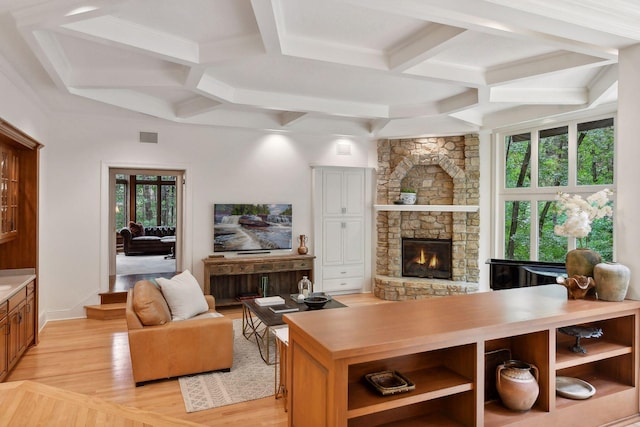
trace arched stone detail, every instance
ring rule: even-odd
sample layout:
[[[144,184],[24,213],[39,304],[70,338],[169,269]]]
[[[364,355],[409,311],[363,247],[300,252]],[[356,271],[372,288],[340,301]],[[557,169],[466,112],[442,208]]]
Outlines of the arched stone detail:
[[[399,198],[402,180],[413,167],[418,166],[423,166],[438,165],[452,178],[454,185],[454,204],[462,204],[462,200],[455,200],[464,197],[466,182],[466,172],[458,166],[447,156],[441,153],[428,153],[421,155],[414,154],[406,156],[402,159],[391,173],[387,183],[387,191],[388,203]]]

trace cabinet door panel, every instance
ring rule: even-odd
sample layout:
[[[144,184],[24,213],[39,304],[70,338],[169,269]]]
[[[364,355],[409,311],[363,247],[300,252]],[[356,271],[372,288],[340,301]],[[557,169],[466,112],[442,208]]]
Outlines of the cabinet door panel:
[[[364,175],[363,171],[354,171],[352,172],[345,172],[344,177],[344,189],[343,202],[346,209],[345,214],[350,215],[364,215]]]
[[[2,381],[6,375],[8,371],[8,364],[7,353],[8,355],[7,347],[8,343],[7,339],[8,329],[8,321],[7,317],[2,317],[0,320],[0,381]]]
[[[364,260],[364,249],[363,244],[364,240],[363,229],[363,222],[361,219],[345,220],[345,226],[343,229],[343,240],[344,244],[343,255],[343,262],[346,264],[362,263]]]
[[[341,171],[325,170],[323,174],[323,215],[343,215],[343,198],[342,194],[343,178],[343,174]]]
[[[19,339],[20,335],[19,331],[20,327],[19,317],[20,315],[18,307],[10,312],[9,317],[9,334],[7,337],[8,352],[7,350],[8,364],[9,368],[13,367],[13,365],[17,362],[17,358],[19,353],[19,345],[20,347]]]
[[[324,221],[323,246],[323,265],[342,264],[343,256],[343,231],[344,221],[337,219],[327,219]]]

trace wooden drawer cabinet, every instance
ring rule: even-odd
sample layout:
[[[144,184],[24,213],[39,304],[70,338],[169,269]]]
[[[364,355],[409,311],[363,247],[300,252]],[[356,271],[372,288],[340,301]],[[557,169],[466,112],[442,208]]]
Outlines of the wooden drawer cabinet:
[[[6,376],[8,372],[8,360],[7,356],[8,334],[8,304],[9,303],[5,302],[0,305],[0,381],[3,381]]]
[[[327,267],[323,268],[323,275],[326,279],[330,279],[350,277],[364,277],[364,265],[360,264],[355,265],[348,265],[333,267]]]
[[[35,283],[32,281],[15,294],[6,302],[7,310],[6,350],[5,352],[8,370],[12,369],[29,346],[34,343],[35,335]]]
[[[350,278],[334,279],[325,279],[323,289],[326,292],[331,292],[352,291],[357,290],[362,288],[363,284],[363,277],[358,277],[354,278],[348,277]]]
[[[245,294],[258,293],[262,277],[266,277],[268,284],[268,295],[286,294],[297,293],[297,283],[304,276],[308,276],[313,282],[313,263],[314,257],[310,255],[288,255],[284,256],[220,258],[203,258],[204,268],[204,293],[212,295],[216,298],[216,305],[220,306],[241,304],[237,297]]]

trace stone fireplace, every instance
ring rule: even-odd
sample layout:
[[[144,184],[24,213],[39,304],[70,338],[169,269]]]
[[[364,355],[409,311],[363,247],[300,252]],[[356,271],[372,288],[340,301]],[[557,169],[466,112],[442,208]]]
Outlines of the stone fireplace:
[[[479,141],[476,135],[390,140],[378,141],[377,212],[377,238],[375,296],[389,300],[403,300],[474,292],[478,290],[479,269],[478,264],[479,232]],[[417,191],[417,205],[395,205],[402,188],[411,188]],[[434,242],[435,249],[416,248],[414,242]],[[428,266],[435,254],[435,262],[447,262],[447,268]]]

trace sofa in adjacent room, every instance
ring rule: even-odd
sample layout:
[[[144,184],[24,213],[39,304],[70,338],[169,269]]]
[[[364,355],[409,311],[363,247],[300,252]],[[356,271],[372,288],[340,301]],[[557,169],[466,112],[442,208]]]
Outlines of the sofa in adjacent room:
[[[149,227],[143,227],[142,224],[130,222],[128,227],[123,228],[119,232],[123,239],[123,248],[125,255],[168,254],[173,254],[175,247],[175,234],[176,228],[167,226]]]
[[[215,300],[212,295],[203,295],[197,281],[186,271],[171,279],[156,278],[159,285],[151,281],[145,280],[137,282],[133,288],[129,289],[126,304],[126,318],[133,377],[136,385],[148,381],[219,370],[230,370],[233,363],[233,321],[215,311]]]

